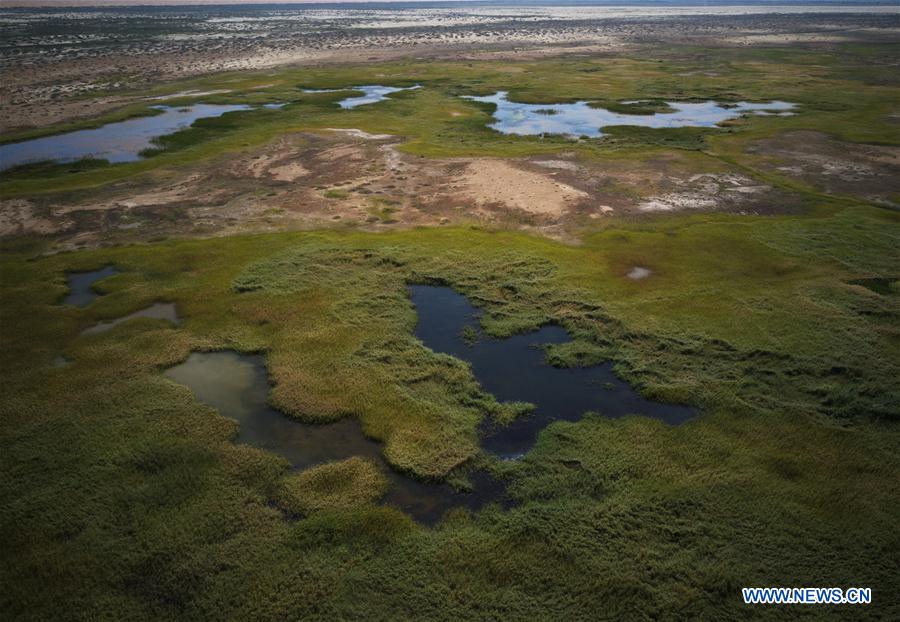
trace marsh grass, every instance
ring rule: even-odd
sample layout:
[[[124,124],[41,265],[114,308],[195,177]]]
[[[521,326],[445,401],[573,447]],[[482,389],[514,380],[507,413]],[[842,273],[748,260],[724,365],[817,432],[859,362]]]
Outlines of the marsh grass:
[[[753,49],[706,50],[679,46],[665,49],[647,49],[644,58],[553,59],[524,62],[403,62],[285,70],[265,75],[266,89],[258,89],[262,75],[229,73],[169,85],[171,89],[228,90],[232,92],[201,98],[206,103],[252,104],[290,102],[281,110],[256,110],[202,120],[190,128],[162,138],[143,161],[57,175],[39,169],[0,182],[0,193],[9,196],[96,187],[162,167],[174,167],[234,151],[258,147],[284,133],[332,127],[349,127],[407,137],[401,148],[411,154],[435,157],[476,156],[514,157],[574,150],[583,157],[650,157],[670,149],[702,150],[726,162],[739,164],[753,176],[762,176],[744,149],[750,141],[791,129],[820,130],[843,140],[891,145],[900,144],[900,128],[881,122],[892,113],[896,97],[891,88],[868,78],[873,71],[882,71],[891,55],[883,46],[837,48],[833,51],[792,51]],[[624,106],[630,112],[656,112],[665,101],[760,101],[778,99],[800,103],[799,114],[792,117],[756,117],[719,129],[680,128],[665,130],[629,127],[610,128],[607,138],[573,141],[564,137],[525,137],[501,135],[489,128],[493,106],[459,99],[459,95],[483,95],[506,89],[514,101],[551,104],[585,100],[602,102],[605,107]],[[339,88],[369,83],[376,72],[380,83],[395,86],[424,85],[422,89],[400,92],[379,103],[343,111],[334,104],[348,93],[302,93],[302,88]],[[147,105],[136,104],[93,121],[40,130],[39,135],[97,125],[155,111]],[[765,181],[796,191],[805,190],[787,176],[768,173]],[[37,133],[6,136],[4,140],[34,137]],[[642,104],[622,105],[627,100],[640,100]],[[862,70],[858,77],[849,68],[855,66]],[[454,117],[450,110],[467,113]]]
[[[808,196],[811,207],[800,216],[753,217],[707,214],[616,221],[571,245],[505,231],[447,228],[369,234],[331,231],[171,241],[47,256],[43,239],[4,239],[0,261],[0,360],[4,382],[0,398],[0,583],[0,610],[9,619],[430,619],[695,619],[782,618],[786,610],[742,608],[738,589],[746,585],[861,585],[873,587],[876,604],[852,611],[858,619],[899,618],[900,412],[897,273],[899,216],[775,177],[766,178]],[[174,140],[184,141],[141,162],[53,177],[4,180],[3,195],[82,188],[261,144],[286,131],[341,126],[408,136],[404,149],[422,155],[522,155],[575,149],[586,158],[635,158],[665,152],[629,130],[607,142],[505,138],[485,128],[490,112],[454,96],[509,88],[520,101],[551,102],[558,91],[579,99],[778,98],[802,103],[801,116],[755,120],[727,132],[675,134],[689,147],[702,139],[705,151],[684,156],[752,167],[745,143],[789,128],[827,129],[843,139],[897,144],[899,127],[878,123],[896,104],[884,70],[851,71],[874,58],[874,49],[852,50],[857,58],[822,52],[674,48],[643,59],[612,58],[520,63],[394,63],[377,66],[383,83],[422,82],[425,88],[353,111],[335,111],[333,96],[307,94],[282,112],[216,120]],[[501,404],[481,390],[465,362],[429,351],[413,337],[415,314],[406,290],[409,283],[449,284],[482,310],[480,331],[499,338],[552,322],[565,327],[574,339],[546,350],[551,365],[578,366],[607,361],[647,397],[699,406],[702,415],[676,428],[642,417],[604,418],[601,413],[550,425],[522,460],[499,461],[479,450],[478,429],[528,415],[528,404]],[[292,474],[284,459],[234,441],[238,426],[159,373],[196,350],[264,353],[273,384],[269,401],[288,415],[311,423],[355,416],[398,471],[464,488],[468,469],[485,467],[507,482],[514,507],[452,512],[434,529],[424,528],[396,509],[375,504],[385,485],[364,460],[354,459]],[[272,77],[266,97],[297,99],[297,84],[330,88],[358,84],[372,65],[289,70]],[[83,310],[58,304],[66,294],[65,274],[110,264],[122,271],[97,285],[104,295]],[[183,325],[141,318],[88,338],[81,330],[146,307],[159,299],[176,303]],[[236,91],[215,101],[240,102],[260,77],[235,73],[171,87],[212,89],[225,82]],[[791,609],[796,618],[839,618],[846,610]],[[655,277],[637,282],[624,276],[638,264]],[[722,71],[714,78],[682,74],[712,67]]]
[[[847,282],[896,275],[896,223],[883,210],[827,209],[815,216],[759,219],[705,215],[609,228],[575,247],[517,234],[454,228],[379,235],[331,232],[237,237],[114,248],[37,258],[41,246],[24,240],[4,249],[0,306],[4,330],[2,356],[4,375],[0,492],[5,611],[17,618],[99,617],[111,609],[131,619],[228,617],[239,618],[551,618],[564,609],[573,617],[649,618],[676,611],[695,620],[740,617],[739,587],[746,584],[871,585],[880,602],[857,615],[891,617],[896,610],[900,436],[897,431],[897,299]],[[499,462],[479,453],[477,429],[485,420],[501,424],[528,411],[526,405],[501,405],[481,391],[464,362],[430,352],[411,336],[415,316],[406,283],[449,283],[483,310],[481,329],[500,337],[553,321],[567,327],[574,339],[547,352],[555,365],[581,365],[608,359],[647,396],[699,405],[703,415],[677,428],[639,417],[611,420],[598,416],[549,426],[523,460]],[[226,349],[266,353],[274,406],[307,422],[357,416],[394,467],[422,478],[464,482],[464,465],[486,467],[508,481],[514,508],[450,513],[435,530],[424,529],[395,509],[374,505],[384,483],[358,460],[291,475],[283,459],[233,442],[236,426],[157,373],[197,350]],[[123,271],[98,285],[106,294],[84,310],[60,306],[66,272],[111,264]],[[88,339],[77,334],[97,321],[118,317],[160,299],[173,300],[186,321],[179,328],[153,319],[130,322]],[[656,278],[638,283],[621,276],[630,265],[648,265]],[[72,363],[60,369],[52,363],[61,353]]]
[[[388,489],[388,481],[378,466],[369,459],[355,457],[339,462],[323,464],[283,478],[281,491],[277,496],[279,504],[290,514],[303,516],[322,510],[335,509],[345,510],[378,501]]]

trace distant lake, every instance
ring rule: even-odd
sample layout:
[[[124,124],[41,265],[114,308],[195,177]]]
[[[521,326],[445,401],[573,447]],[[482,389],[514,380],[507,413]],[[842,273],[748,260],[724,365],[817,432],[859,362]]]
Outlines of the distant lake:
[[[162,113],[152,116],[139,117],[112,123],[96,128],[77,131],[0,145],[0,170],[30,163],[45,161],[68,162],[86,158],[106,160],[112,163],[129,162],[139,160],[141,151],[154,146],[154,139],[190,127],[197,119],[217,117],[229,112],[249,110],[249,105],[227,105],[195,104],[184,107],[153,106]]]
[[[393,87],[378,85],[365,85],[361,86],[356,86],[340,89],[309,89],[302,91],[305,93],[325,93],[355,91],[361,91],[363,95],[351,96],[337,102],[341,108],[350,109],[360,106],[379,102],[385,100],[390,94],[402,91],[419,89],[422,85],[415,85],[411,87]]]
[[[721,105],[713,101],[696,103],[678,102],[665,102],[671,110],[649,114],[626,114],[592,106],[587,100],[566,104],[531,104],[509,101],[507,91],[501,91],[489,96],[466,96],[473,101],[495,104],[494,122],[488,126],[504,134],[528,135],[557,134],[561,135],[597,137],[603,136],[602,127],[629,125],[653,128],[712,127],[724,121],[737,118],[747,113],[770,114],[790,114],[795,105],[791,103],[780,101],[765,103],[738,102],[734,104]],[[638,104],[641,102],[622,102],[626,104]]]

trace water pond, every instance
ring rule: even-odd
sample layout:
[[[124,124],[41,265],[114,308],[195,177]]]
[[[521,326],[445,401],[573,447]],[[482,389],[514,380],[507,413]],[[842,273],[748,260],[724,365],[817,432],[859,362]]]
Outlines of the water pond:
[[[154,139],[186,128],[199,119],[217,117],[229,112],[249,110],[249,105],[226,105],[196,104],[185,107],[153,106],[162,113],[152,116],[139,117],[105,125],[98,128],[88,129],[0,145],[0,170],[30,163],[45,161],[68,162],[86,158],[106,160],[113,164],[139,160],[141,152],[154,146]]]
[[[503,339],[481,338],[474,342],[462,338],[463,329],[478,332],[478,311],[460,294],[448,287],[414,285],[409,288],[418,314],[415,335],[433,351],[446,353],[469,362],[475,376],[485,390],[501,401],[522,401],[534,404],[534,410],[505,427],[495,428],[486,423],[482,445],[485,449],[502,457],[515,458],[527,452],[533,446],[540,431],[555,420],[576,420],[589,411],[612,417],[634,414],[661,419],[670,424],[678,424],[697,414],[694,408],[655,402],[645,399],[627,383],[616,376],[610,363],[586,368],[557,368],[546,364],[543,345],[565,343],[570,337],[560,326],[545,326],[536,331]]]
[[[657,417],[671,423],[679,423],[696,413],[688,407],[658,404],[643,399],[606,366],[583,369],[555,369],[544,362],[544,351],[533,344],[561,343],[569,339],[563,328],[548,326],[532,333],[502,340],[482,339],[469,346],[460,334],[465,326],[477,327],[477,310],[461,295],[447,287],[411,286],[409,292],[419,314],[415,335],[433,350],[448,353],[470,362],[474,373],[485,389],[501,400],[530,401],[537,407],[530,415],[500,429],[484,428],[484,447],[501,456],[515,458],[531,448],[539,431],[555,419],[576,419],[589,409],[613,416],[634,413]],[[435,524],[450,508],[461,507],[476,510],[493,501],[508,507],[504,483],[481,471],[471,474],[472,492],[458,492],[448,485],[424,483],[396,472],[384,461],[381,444],[365,437],[357,420],[350,418],[329,424],[306,424],[280,413],[268,405],[269,382],[263,356],[224,352],[192,353],[186,361],[165,371],[165,376],[191,389],[199,401],[211,405],[240,424],[236,442],[253,445],[285,457],[296,470],[360,455],[378,463],[392,485],[382,502],[401,509],[425,524]]]
[[[747,113],[764,114],[790,114],[795,104],[779,101],[764,103],[739,102],[735,104],[721,105],[713,101],[696,103],[682,102],[666,102],[672,110],[650,114],[626,114],[592,106],[587,100],[566,104],[531,104],[509,101],[507,91],[501,91],[489,96],[465,96],[472,101],[495,104],[494,122],[488,126],[504,134],[527,135],[558,134],[563,135],[597,137],[603,136],[602,127],[630,125],[653,128],[712,127],[724,121],[737,118]]]
[[[166,320],[176,325],[180,325],[181,319],[178,315],[174,303],[164,303],[160,302],[122,317],[108,321],[100,322],[82,331],[81,335],[90,335],[105,332],[120,324],[136,318],[144,318],[161,319]]]
[[[66,275],[69,292],[65,299],[63,300],[63,304],[81,307],[85,307],[95,300],[99,296],[93,289],[93,284],[105,278],[120,273],[113,265],[108,265],[100,269],[92,271],[76,272],[68,272]]]
[[[342,109],[351,109],[359,106],[376,103],[387,99],[388,95],[402,91],[413,90],[421,88],[421,85],[416,85],[409,87],[393,87],[378,85],[363,85],[350,87],[343,89],[309,89],[302,91],[305,93],[327,93],[353,91],[362,91],[362,95],[353,95],[337,102]]]
[[[365,437],[357,420],[349,418],[333,423],[320,425],[306,424],[280,413],[268,405],[269,384],[263,356],[226,352],[194,353],[184,362],[165,371],[165,376],[190,388],[198,400],[216,408],[223,415],[239,422],[237,442],[256,446],[286,458],[295,470],[300,470],[314,465],[360,456],[374,460],[389,478],[391,486],[383,502],[398,508],[425,524],[434,524],[452,507],[463,507],[476,511],[488,502],[502,500],[504,485],[484,472],[474,473],[471,479],[476,491],[469,493],[458,492],[446,484],[429,484],[402,475],[389,467],[383,457],[380,443]]]

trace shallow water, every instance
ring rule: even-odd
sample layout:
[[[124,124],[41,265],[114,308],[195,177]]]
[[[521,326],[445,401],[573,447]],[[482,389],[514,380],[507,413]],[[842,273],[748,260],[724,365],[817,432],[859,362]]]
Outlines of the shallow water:
[[[533,446],[540,431],[555,420],[578,420],[585,412],[592,411],[604,416],[615,417],[636,414],[660,419],[670,424],[678,424],[696,415],[695,409],[684,406],[658,403],[645,399],[614,373],[609,363],[593,367],[563,369],[546,365],[544,352],[540,345],[564,343],[570,340],[565,330],[557,326],[545,326],[536,331],[503,339],[483,338],[470,346],[460,336],[465,326],[478,330],[478,312],[465,297],[448,287],[415,285],[409,288],[418,313],[415,335],[429,348],[468,361],[475,376],[485,390],[501,401],[525,401],[535,405],[535,410],[505,427],[492,429],[486,426],[482,447],[502,457],[511,458],[521,456]]]
[[[508,92],[501,91],[489,96],[466,96],[465,98],[480,102],[495,104],[494,122],[488,126],[504,134],[528,135],[557,134],[572,136],[598,137],[603,135],[602,128],[610,126],[632,125],[653,128],[712,127],[724,121],[737,118],[746,113],[765,114],[787,114],[796,106],[792,103],[777,101],[762,103],[739,102],[725,107],[713,101],[697,103],[667,102],[673,111],[645,115],[619,113],[604,109],[591,107],[586,100],[568,104],[530,104],[508,101]]]
[[[66,274],[68,286],[70,291],[64,300],[62,304],[84,307],[88,305],[96,299],[98,295],[92,288],[93,284],[100,280],[119,273],[117,269],[111,265],[109,265],[97,270],[81,272],[69,272]]]
[[[556,419],[574,420],[590,409],[613,417],[636,412],[677,424],[696,413],[691,408],[653,403],[641,397],[612,373],[609,365],[583,369],[556,369],[544,363],[544,352],[532,344],[562,343],[569,339],[564,329],[550,325],[535,332],[502,340],[485,339],[468,346],[459,335],[464,326],[477,327],[477,312],[464,297],[447,287],[411,286],[409,290],[419,318],[415,333],[432,350],[447,353],[468,361],[482,386],[502,401],[529,401],[537,406],[534,412],[501,429],[484,428],[483,447],[503,457],[517,457],[532,447],[539,431]],[[286,458],[296,470],[360,455],[375,461],[390,480],[390,489],[381,502],[399,508],[425,524],[435,524],[450,508],[463,507],[474,511],[493,501],[508,507],[504,484],[483,471],[471,473],[472,492],[457,492],[448,485],[424,483],[395,472],[384,459],[381,444],[365,437],[357,420],[350,418],[327,424],[307,424],[280,413],[268,405],[269,382],[263,356],[226,352],[192,353],[186,361],[163,372],[165,376],[192,389],[197,399],[240,423],[237,442],[256,446]]]
[[[154,106],[163,112],[154,116],[140,117],[105,125],[98,128],[82,130],[13,143],[0,145],[0,170],[24,164],[42,161],[68,162],[86,158],[104,159],[112,163],[129,162],[139,160],[141,151],[154,146],[154,139],[188,127],[199,119],[220,116],[228,112],[250,110],[250,105],[225,105],[195,104],[185,107]]]
[[[186,361],[165,371],[165,376],[190,388],[198,400],[215,408],[223,415],[239,422],[237,442],[256,446],[286,458],[294,469],[300,470],[314,465],[360,456],[374,460],[390,480],[391,486],[383,502],[401,509],[425,524],[435,524],[449,508],[464,507],[475,510],[502,497],[505,486],[485,472],[472,473],[471,480],[476,489],[473,493],[456,492],[448,484],[428,484],[402,475],[391,469],[382,456],[382,444],[365,437],[357,420],[350,418],[327,424],[308,424],[284,415],[267,404],[269,385],[263,356],[243,355],[232,351],[203,353],[192,353]]]
[[[176,325],[180,325],[181,319],[178,315],[174,303],[156,303],[148,307],[116,319],[104,322],[100,322],[82,331],[81,335],[90,335],[105,332],[122,323],[137,318],[145,318],[162,319],[167,320]]]
[[[344,89],[308,89],[303,91],[306,93],[323,93],[353,91],[362,91],[364,95],[356,96],[352,96],[339,101],[338,103],[341,108],[350,109],[363,105],[372,104],[385,100],[390,94],[402,91],[419,89],[422,85],[415,85],[411,87],[393,87],[378,85],[364,85],[362,86],[355,86]]]

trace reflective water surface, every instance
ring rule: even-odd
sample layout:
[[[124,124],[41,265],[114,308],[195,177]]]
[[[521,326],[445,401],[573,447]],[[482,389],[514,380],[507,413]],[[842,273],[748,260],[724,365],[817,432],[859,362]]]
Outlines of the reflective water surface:
[[[409,87],[393,87],[378,85],[363,85],[361,86],[354,86],[343,89],[309,89],[302,91],[306,93],[323,93],[353,91],[360,91],[364,94],[358,96],[354,95],[339,101],[338,103],[341,108],[350,109],[363,105],[372,104],[385,100],[390,94],[402,91],[419,89],[422,85],[416,85]]]
[[[486,423],[482,446],[493,453],[508,458],[517,457],[531,449],[540,431],[555,420],[576,420],[589,411],[612,417],[636,414],[660,419],[670,424],[678,424],[697,414],[691,407],[654,402],[643,397],[627,383],[616,376],[610,363],[588,368],[557,368],[546,364],[542,345],[564,343],[570,340],[566,331],[559,326],[545,326],[536,331],[503,339],[482,338],[473,343],[460,337],[465,327],[478,332],[478,312],[464,296],[447,287],[415,285],[409,289],[419,317],[414,334],[429,348],[468,361],[475,376],[485,390],[501,401],[525,401],[535,405],[535,409],[506,427],[495,428]]]
[[[269,385],[263,356],[226,352],[192,353],[186,361],[165,371],[167,377],[191,389],[199,401],[215,407],[222,415],[236,420],[240,426],[236,441],[265,449],[286,458],[297,471],[315,465],[356,456],[366,457],[376,462],[389,479],[391,487],[382,502],[401,509],[425,524],[435,524],[450,508],[463,507],[475,510],[492,501],[501,501],[505,486],[485,472],[474,473],[470,478],[476,489],[470,493],[458,492],[448,485],[424,483],[396,472],[384,461],[381,444],[365,437],[357,420],[350,418],[327,424],[307,424],[278,412],[267,404]]]
[[[66,273],[67,283],[69,288],[69,292],[63,302],[63,304],[81,307],[85,307],[95,300],[99,296],[92,288],[93,284],[105,278],[120,273],[113,265],[108,265],[100,269],[92,271],[76,272],[70,272]]]
[[[174,303],[164,303],[160,302],[122,317],[108,321],[100,322],[82,331],[81,335],[90,335],[105,332],[122,323],[137,318],[147,318],[167,320],[176,325],[181,325],[181,319],[178,315]]]
[[[576,419],[590,409],[613,417],[632,412],[661,418],[673,424],[696,414],[692,408],[659,404],[644,399],[614,375],[608,365],[585,369],[555,369],[544,362],[544,351],[533,344],[561,343],[569,339],[560,327],[548,326],[534,332],[502,340],[484,339],[468,346],[460,334],[465,325],[477,328],[477,312],[465,297],[446,287],[412,286],[408,289],[419,316],[415,333],[429,348],[467,360],[484,388],[501,400],[530,401],[537,406],[534,412],[504,428],[483,427],[485,449],[512,459],[531,448],[539,431],[555,419]],[[356,419],[349,418],[330,424],[307,424],[278,412],[268,405],[269,382],[263,356],[224,352],[193,352],[186,361],[163,372],[169,378],[191,389],[199,401],[210,405],[239,423],[237,442],[253,445],[283,456],[297,470],[358,455],[375,461],[390,480],[390,489],[382,502],[403,510],[425,524],[435,524],[450,508],[461,507],[476,510],[493,501],[508,508],[504,483],[481,471],[471,474],[472,492],[458,492],[448,485],[424,483],[396,472],[383,459],[381,444],[365,437]]]
[[[598,137],[603,135],[602,128],[607,126],[630,125],[653,128],[712,127],[724,121],[737,118],[746,113],[767,114],[788,114],[796,105],[781,101],[765,103],[740,102],[723,106],[711,101],[698,103],[676,102],[666,102],[674,110],[649,114],[625,114],[591,106],[587,100],[568,104],[529,104],[509,101],[507,91],[501,91],[489,96],[465,96],[469,100],[495,104],[494,122],[488,126],[504,134],[528,135],[557,134],[572,136]]]
[[[245,105],[225,105],[195,104],[185,107],[153,106],[162,113],[152,116],[133,118],[95,128],[0,145],[0,170],[24,164],[43,161],[70,162],[84,158],[104,159],[112,163],[130,162],[138,160],[142,151],[154,146],[153,139],[186,128],[199,119],[217,117],[228,112],[248,110],[252,107]]]

